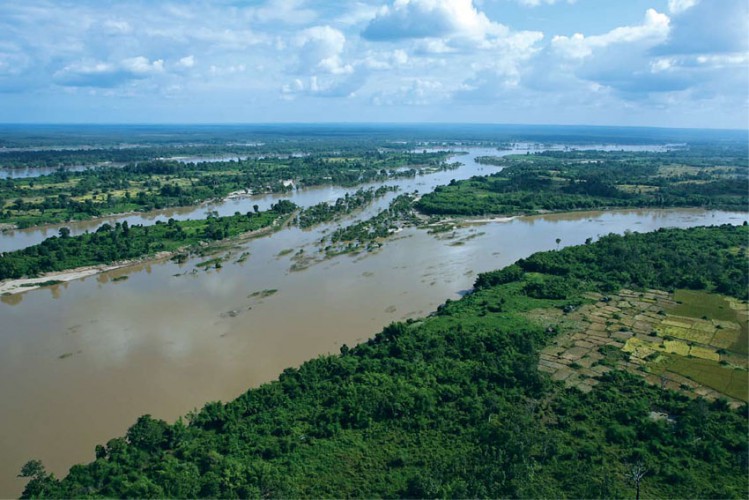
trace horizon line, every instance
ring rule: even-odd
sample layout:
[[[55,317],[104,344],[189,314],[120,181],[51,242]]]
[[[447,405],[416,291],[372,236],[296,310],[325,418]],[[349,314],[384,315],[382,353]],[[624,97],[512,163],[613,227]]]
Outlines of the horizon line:
[[[141,126],[164,127],[185,127],[230,126],[234,127],[247,126],[259,126],[263,127],[274,126],[394,126],[472,126],[497,127],[529,127],[598,128],[602,129],[609,128],[700,131],[698,130],[742,132],[749,134],[749,126],[745,128],[693,127],[659,126],[653,125],[622,125],[535,123],[531,124],[525,123],[466,122],[419,122],[341,121],[322,122],[300,121],[286,121],[282,122],[0,122],[0,127],[17,126],[103,126],[108,127],[112,126],[135,127]]]

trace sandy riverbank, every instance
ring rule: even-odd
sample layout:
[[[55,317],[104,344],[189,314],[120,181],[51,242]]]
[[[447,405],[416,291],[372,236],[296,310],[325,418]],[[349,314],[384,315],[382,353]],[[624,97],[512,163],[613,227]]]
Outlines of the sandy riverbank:
[[[34,278],[27,278],[11,280],[0,282],[0,295],[22,293],[40,288],[47,285],[51,282],[65,282],[77,280],[103,272],[120,268],[132,264],[132,262],[105,266],[90,266],[78,268],[57,272],[47,273],[40,277]]]
[[[186,248],[180,248],[172,252],[160,252],[152,256],[129,260],[106,265],[87,266],[55,272],[51,272],[35,278],[25,278],[0,281],[0,295],[22,293],[49,285],[53,282],[68,282],[84,278],[105,272],[147,262],[154,262],[170,258],[187,250]],[[271,225],[230,238],[210,243],[204,246],[214,245],[219,246],[228,243],[240,243],[244,241],[266,235],[286,225],[293,216],[281,223],[275,222]]]
[[[458,219],[457,221],[462,223],[473,224],[471,223],[481,224],[497,222],[509,222],[515,219],[518,216],[501,216],[503,217],[483,218],[474,219],[472,218]]]

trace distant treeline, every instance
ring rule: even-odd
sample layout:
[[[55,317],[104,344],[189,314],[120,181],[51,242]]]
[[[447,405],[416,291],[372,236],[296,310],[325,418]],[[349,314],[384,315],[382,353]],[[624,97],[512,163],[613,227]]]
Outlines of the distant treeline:
[[[714,148],[699,152],[647,153],[554,152],[499,158],[484,158],[483,162],[505,167],[502,171],[488,176],[476,177],[436,188],[434,192],[424,195],[417,204],[418,209],[426,214],[451,215],[508,215],[549,211],[558,211],[625,207],[700,207],[716,209],[749,210],[749,160],[734,149],[726,151]]]
[[[356,154],[312,154],[304,156],[253,158],[223,162],[183,163],[178,161],[152,160],[128,164],[120,168],[102,168],[79,172],[62,171],[36,178],[0,180],[0,222],[12,223],[22,228],[45,223],[55,223],[139,210],[145,211],[176,206],[187,206],[211,199],[222,198],[233,192],[258,193],[286,192],[298,187],[323,185],[327,184],[349,186],[398,178],[413,178],[424,169],[447,169],[453,167],[445,163],[448,152],[369,151]]]

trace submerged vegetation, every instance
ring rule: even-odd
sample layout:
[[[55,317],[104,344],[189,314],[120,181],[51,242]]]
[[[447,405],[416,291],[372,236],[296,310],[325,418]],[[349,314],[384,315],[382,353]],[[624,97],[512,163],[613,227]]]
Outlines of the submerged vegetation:
[[[363,208],[377,199],[381,198],[387,194],[398,190],[398,186],[381,186],[376,189],[375,188],[361,189],[350,195],[348,193],[343,197],[339,198],[333,203],[327,203],[323,202],[303,210],[297,218],[297,224],[302,228],[308,228],[323,223],[329,222],[344,215],[350,214],[358,210]]]
[[[507,268],[478,276],[474,291],[460,300],[446,302],[431,317],[391,325],[366,342],[285,370],[277,380],[259,387],[226,404],[214,402],[172,424],[144,415],[122,436],[97,447],[95,462],[72,467],[67,477],[57,480],[37,461],[28,462],[20,473],[30,479],[23,497],[525,497],[634,497],[633,476],[639,476],[638,489],[647,497],[746,498],[749,493],[746,431],[748,423],[746,405],[735,411],[720,399],[711,402],[645,383],[640,376],[613,369],[602,374],[591,391],[584,392],[555,381],[539,369],[539,353],[556,339],[560,328],[528,320],[528,315],[540,310],[572,311],[591,302],[591,292],[603,296],[625,287],[633,290],[686,288],[746,299],[747,227],[722,226],[603,237],[596,243],[536,254]],[[608,364],[614,366],[626,354],[611,345]]]
[[[746,498],[749,493],[747,436],[747,227],[724,226],[606,236],[581,246],[534,254],[506,268],[478,275],[473,289],[458,301],[447,301],[428,317],[392,324],[364,343],[284,370],[277,380],[253,389],[228,404],[213,402],[171,424],[145,414],[122,436],[96,446],[93,463],[74,466],[59,480],[33,459],[20,472],[29,479],[23,497],[408,497],[608,497],[643,496]],[[294,224],[304,229],[328,222],[339,226],[318,236],[319,253],[291,247],[276,253],[298,271],[319,259],[379,249],[385,239],[407,226],[425,226],[439,238],[452,239],[461,221],[440,220],[442,215],[510,214],[616,207],[700,207],[747,210],[747,157],[745,144],[693,145],[664,153],[559,151],[479,160],[505,169],[497,174],[453,182],[419,198],[416,192],[391,196],[392,187],[360,189],[334,201],[302,209],[285,199],[268,210],[198,220],[158,222],[154,225],[103,224],[96,232],[73,237],[67,228],[38,245],[0,255],[0,280],[171,253],[176,262],[186,262],[189,251],[206,257],[192,269],[221,269],[233,254],[214,257],[221,240]],[[414,152],[416,143],[352,138],[256,141],[238,137],[235,145],[205,140],[178,146],[166,140],[131,148],[107,147],[4,151],[0,157],[9,167],[98,165],[83,173],[63,170],[37,178],[0,180],[0,225],[19,227],[195,203],[235,195],[288,192],[299,187],[330,184],[353,186],[449,169],[447,150]],[[254,307],[278,293],[274,287],[248,293]],[[393,198],[387,209],[362,215],[357,212],[383,197]],[[246,250],[235,257],[238,264],[251,258]],[[459,246],[480,232],[450,243]],[[235,318],[238,309],[220,315]]]
[[[296,214],[290,222],[306,228],[329,222],[362,209],[377,199],[397,190],[397,187],[381,186],[377,188],[360,189],[344,196],[331,203],[320,203],[308,208],[299,210],[295,204],[287,200],[281,200],[264,212],[257,211],[220,217],[214,213],[206,219],[178,221],[170,218],[166,224],[158,221],[152,226],[134,225],[130,227],[126,221],[112,225],[105,223],[94,232],[72,237],[69,229],[64,227],[59,230],[59,235],[48,238],[41,243],[24,249],[0,254],[0,280],[37,276],[44,273],[86,266],[108,264],[118,261],[147,257],[163,252],[178,252],[173,258],[179,263],[187,260],[186,251],[198,244],[222,240],[278,224],[292,212]],[[410,207],[411,197],[397,197],[391,207],[364,224],[369,230],[365,231],[356,224],[338,230],[333,236],[334,243],[346,238],[356,238],[359,242],[372,241],[378,236],[387,236],[393,223],[391,217],[413,214]],[[211,265],[221,265],[220,258],[196,265],[205,268]],[[278,253],[279,258],[292,253],[294,249],[285,249]],[[248,256],[243,254],[238,261],[246,260]]]

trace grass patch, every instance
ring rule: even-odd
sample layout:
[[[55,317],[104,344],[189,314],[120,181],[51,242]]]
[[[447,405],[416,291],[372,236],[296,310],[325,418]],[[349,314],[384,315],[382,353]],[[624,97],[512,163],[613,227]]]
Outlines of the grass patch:
[[[261,299],[269,297],[277,293],[279,291],[276,289],[266,289],[264,290],[255,292],[249,295],[248,298],[257,298]]]
[[[678,303],[668,312],[675,315],[701,319],[704,315],[711,319],[735,321],[735,313],[726,297],[721,295],[702,291],[684,290],[676,290],[674,294],[674,298]]]
[[[206,269],[211,266],[218,267],[220,266],[222,262],[222,258],[216,258],[201,262],[195,265],[199,268],[204,268]]]
[[[42,287],[58,285],[64,282],[60,280],[49,280],[44,282],[36,283],[24,283],[19,286],[24,287]]]
[[[668,354],[661,365],[664,369],[684,376],[696,382],[711,388],[728,396],[749,403],[749,378],[746,370],[723,366],[717,361],[695,358],[687,358]]]

